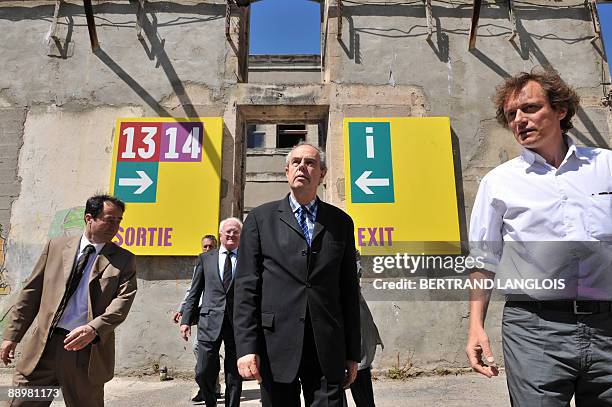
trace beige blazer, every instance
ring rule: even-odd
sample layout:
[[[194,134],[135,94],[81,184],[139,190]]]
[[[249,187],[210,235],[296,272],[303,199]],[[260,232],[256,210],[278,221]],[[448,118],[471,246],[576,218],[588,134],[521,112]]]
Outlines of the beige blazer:
[[[17,362],[16,369],[26,377],[34,371],[42,355],[49,333],[51,324],[66,289],[66,284],[74,262],[81,237],[55,238],[47,243],[32,273],[25,283],[10,314],[4,333],[4,340],[20,342],[36,318],[32,334],[21,346],[21,356]],[[95,260],[90,276],[89,289],[88,324],[97,330],[100,340],[91,346],[88,369],[89,380],[93,383],[103,383],[112,379],[114,372],[114,329],[126,318],[136,293],[137,288],[135,266],[135,256],[130,252],[112,243],[107,243]]]

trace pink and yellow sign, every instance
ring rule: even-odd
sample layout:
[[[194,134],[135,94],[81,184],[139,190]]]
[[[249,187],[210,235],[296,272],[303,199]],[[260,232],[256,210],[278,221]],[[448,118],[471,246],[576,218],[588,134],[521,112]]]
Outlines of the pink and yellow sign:
[[[110,183],[112,193],[126,202],[127,207],[121,227],[114,241],[138,255],[194,255],[200,252],[200,238],[206,234],[216,234],[218,229],[221,179],[221,151],[223,122],[221,118],[178,119],[172,118],[117,119]]]

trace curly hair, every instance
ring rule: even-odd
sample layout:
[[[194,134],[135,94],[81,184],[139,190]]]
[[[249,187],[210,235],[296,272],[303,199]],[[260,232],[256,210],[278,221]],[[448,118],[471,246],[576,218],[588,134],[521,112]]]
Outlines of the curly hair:
[[[496,108],[496,117],[498,122],[507,129],[508,125],[504,111],[504,106],[508,99],[518,92],[530,81],[537,82],[543,89],[552,108],[557,111],[566,107],[567,113],[564,118],[560,120],[560,125],[561,129],[564,134],[573,127],[571,120],[575,114],[579,105],[580,99],[574,89],[565,83],[556,70],[551,68],[545,69],[534,68],[530,73],[522,72],[512,77],[508,78],[500,85],[496,88],[496,92],[493,98],[493,102]]]

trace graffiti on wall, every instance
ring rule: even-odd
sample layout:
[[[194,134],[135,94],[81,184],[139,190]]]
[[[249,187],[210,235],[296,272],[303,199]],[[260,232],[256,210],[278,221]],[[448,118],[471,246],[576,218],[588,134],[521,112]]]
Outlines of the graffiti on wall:
[[[84,226],[83,219],[85,207],[81,206],[79,207],[74,207],[57,211],[54,216],[50,226],[48,234],[49,238],[61,236],[72,236],[81,234]],[[5,267],[6,247],[6,239],[3,235],[4,230],[3,225],[0,225],[0,296],[10,294],[11,288],[7,275],[7,271]]]
[[[75,236],[83,234],[84,220],[83,222],[85,206],[79,206],[57,211],[54,216],[49,229],[48,236],[49,238],[65,236]]]

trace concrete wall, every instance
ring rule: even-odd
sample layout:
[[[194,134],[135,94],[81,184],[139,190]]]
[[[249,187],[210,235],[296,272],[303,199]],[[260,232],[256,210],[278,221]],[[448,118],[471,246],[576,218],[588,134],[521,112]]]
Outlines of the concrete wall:
[[[306,84],[321,81],[321,59],[320,55],[249,55],[249,83],[272,83],[295,84]]]
[[[463,181],[459,186],[465,205],[465,216],[468,220],[480,178],[492,168],[517,155],[519,150],[511,135],[496,123],[494,110],[490,101],[495,87],[504,77],[539,66],[553,65],[567,82],[575,86],[582,99],[582,106],[574,120],[575,128],[570,133],[579,144],[610,147],[611,142],[609,109],[600,103],[603,94],[602,75],[608,76],[599,41],[590,42],[594,34],[589,12],[581,1],[550,2],[537,0],[528,4],[513,3],[518,31],[514,41],[508,41],[511,29],[506,2],[482,2],[476,50],[467,51],[472,7],[470,2],[433,2],[434,33],[428,42],[424,4],[417,3],[392,6],[345,3],[343,11],[342,38],[336,41],[337,23],[333,17],[329,26],[324,75],[327,82],[339,85],[357,84],[367,89],[412,87],[420,93],[424,116],[450,116],[452,132],[458,142],[455,159]],[[399,355],[400,365],[410,362],[420,366],[465,366],[464,350],[468,319],[467,304],[431,302],[372,302],[371,307],[375,320],[387,322],[382,336],[387,346],[376,362],[383,366],[393,365]],[[501,359],[500,318],[500,304],[496,302],[490,310],[487,323],[495,355]],[[394,116],[396,111],[382,108],[373,116]],[[349,117],[361,114],[343,109],[342,114]],[[331,130],[329,140],[337,140],[339,136]]]
[[[581,0],[516,4],[518,35],[512,43],[506,39],[511,30],[505,3],[483,4],[476,50],[467,52],[472,2],[433,2],[435,32],[428,42],[423,3],[388,5],[344,4],[342,39],[336,40],[337,18],[329,18],[321,80],[297,83],[283,75],[265,78],[269,83],[237,83],[236,25],[233,17],[231,45],[224,36],[225,6],[221,0],[201,2],[184,0],[176,2],[148,1],[142,42],[135,36],[136,3],[101,1],[94,6],[101,50],[92,54],[81,2],[64,3],[60,12],[58,38],[63,54],[47,40],[53,8],[53,1],[9,1],[0,3],[0,73],[0,220],[6,260],[0,276],[14,295],[29,273],[47,236],[59,227],[62,233],[79,233],[78,227],[67,221],[93,192],[108,189],[114,126],[117,117],[162,116],[220,116],[224,118],[221,218],[242,213],[243,186],[249,169],[245,163],[245,123],[327,122],[326,148],[329,167],[323,199],[344,207],[343,117],[450,116],[454,141],[463,219],[468,218],[478,182],[488,170],[518,153],[511,135],[496,124],[489,98],[502,78],[537,65],[553,65],[579,92],[583,101],[572,134],[580,144],[610,147],[610,112],[600,101],[603,91],[602,74],[606,69],[599,42],[590,43],[594,30]],[[153,364],[162,363],[177,371],[193,370],[192,349],[178,338],[178,328],[169,320],[187,285],[194,259],[188,257],[138,258],[139,292],[129,317],[118,333],[117,368],[119,373],[152,371]],[[378,369],[410,363],[425,368],[466,366],[463,353],[468,309],[465,303],[379,301],[370,303],[386,347],[375,363]],[[500,356],[500,304],[493,304],[488,322],[496,354]],[[13,296],[0,296],[0,305],[7,310]],[[244,191],[254,198],[256,192]]]
[[[58,230],[56,217],[63,219],[82,208],[85,198],[95,192],[108,190],[114,127],[117,117],[222,116],[227,108],[227,88],[236,84],[236,56],[224,38],[225,2],[148,2],[143,25],[143,38],[140,42],[135,31],[136,4],[121,1],[97,3],[94,8],[101,49],[95,53],[91,51],[82,2],[64,3],[60,8],[58,30],[59,44],[70,51],[63,57],[47,56],[54,47],[47,42],[55,3],[48,1],[4,2],[0,5],[0,29],[3,33],[0,62],[0,170],[2,177],[0,192],[0,219],[3,237],[7,238],[3,276],[12,293],[18,292],[22,282],[29,274],[50,232]],[[178,329],[169,318],[184,294],[193,268],[194,258],[154,258],[142,257],[138,259],[139,277],[139,294],[128,319],[118,332],[117,372],[152,371],[153,364],[169,358],[167,365],[182,371],[193,370],[193,356],[190,346],[178,338]],[[234,214],[239,206],[233,181],[235,162],[233,135],[226,130],[227,138],[224,142],[222,217]],[[60,234],[80,233],[80,229],[59,224]],[[2,296],[2,307],[7,310],[14,297]]]

